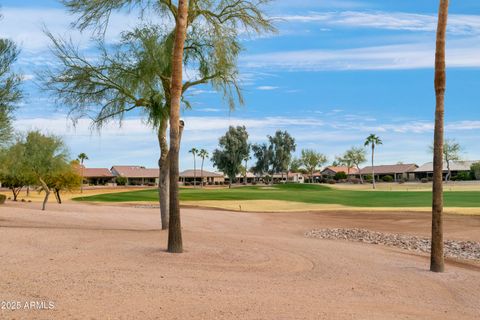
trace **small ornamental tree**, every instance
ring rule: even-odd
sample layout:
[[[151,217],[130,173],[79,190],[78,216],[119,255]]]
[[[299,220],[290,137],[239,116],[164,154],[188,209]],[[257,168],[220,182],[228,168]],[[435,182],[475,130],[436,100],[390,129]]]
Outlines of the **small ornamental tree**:
[[[80,188],[82,184],[82,176],[77,173],[77,170],[74,164],[64,164],[61,168],[57,168],[54,173],[46,177],[46,181],[48,186],[53,192],[55,196],[57,203],[62,204],[61,196],[60,192],[71,192]]]
[[[13,195],[13,199],[15,202],[22,188],[34,183],[34,179],[27,171],[25,167],[24,156],[25,158],[25,145],[20,141],[4,150],[0,155],[0,181],[2,182],[2,186],[11,190]]]
[[[62,140],[58,137],[51,135],[44,135],[38,131],[32,131],[27,134],[24,144],[24,167],[27,175],[32,177],[36,183],[40,186],[41,191],[45,192],[45,196],[41,210],[45,210],[51,190],[51,189],[47,183],[49,177],[57,175],[67,163],[67,150]]]

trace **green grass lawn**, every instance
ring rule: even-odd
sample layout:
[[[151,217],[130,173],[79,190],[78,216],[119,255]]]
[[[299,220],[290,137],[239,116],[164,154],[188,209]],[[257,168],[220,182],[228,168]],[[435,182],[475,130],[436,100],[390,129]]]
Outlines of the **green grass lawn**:
[[[429,207],[431,203],[431,192],[419,191],[374,191],[336,190],[327,186],[302,184],[284,184],[271,187],[255,186],[227,189],[203,189],[181,188],[180,197],[181,201],[224,200],[279,200],[318,204],[336,204],[355,207]],[[93,196],[74,198],[73,201],[114,202],[158,201],[158,193],[156,189],[145,190],[97,195]],[[445,193],[445,207],[480,207],[480,191],[454,191]]]

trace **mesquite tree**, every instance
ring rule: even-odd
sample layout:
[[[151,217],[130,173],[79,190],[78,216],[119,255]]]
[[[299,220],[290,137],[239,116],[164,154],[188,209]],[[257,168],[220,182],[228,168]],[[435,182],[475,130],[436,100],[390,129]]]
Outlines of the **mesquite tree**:
[[[80,15],[75,25],[83,30],[91,26],[101,33],[107,28],[111,12],[120,10],[140,8],[141,13],[150,11],[159,15],[171,29],[163,33],[169,45],[160,55],[155,54],[150,58],[162,59],[168,62],[167,67],[168,73],[162,75],[162,88],[164,92],[164,109],[167,115],[166,120],[170,117],[170,146],[165,148],[167,154],[159,159],[169,165],[169,187],[170,219],[168,251],[175,252],[182,252],[178,185],[179,172],[178,166],[181,131],[183,127],[180,121],[180,101],[183,93],[190,87],[195,85],[209,83],[217,90],[222,92],[232,109],[236,101],[243,103],[237,83],[236,61],[240,50],[238,39],[240,32],[262,32],[274,30],[270,21],[265,18],[261,10],[262,5],[270,0],[227,0],[209,1],[193,0],[187,1],[179,0],[177,6],[170,0],[149,1],[145,0],[100,0],[96,1],[74,0],[62,0],[71,12]],[[183,82],[183,69],[190,63],[198,70],[201,77],[193,81]],[[166,143],[167,122],[163,122],[164,126],[159,126],[159,141]]]
[[[301,153],[301,157],[300,159],[302,163],[302,164],[309,173],[310,175],[310,183],[313,183],[314,181],[313,177],[315,170],[319,169],[319,168],[327,162],[327,157],[323,154],[310,149],[302,149]]]
[[[15,108],[16,104],[22,97],[22,93],[20,88],[21,82],[21,76],[14,72],[12,68],[13,63],[18,59],[19,51],[14,43],[9,40],[0,38],[0,147],[5,146],[12,138],[13,129],[11,125],[12,117],[12,113]]]

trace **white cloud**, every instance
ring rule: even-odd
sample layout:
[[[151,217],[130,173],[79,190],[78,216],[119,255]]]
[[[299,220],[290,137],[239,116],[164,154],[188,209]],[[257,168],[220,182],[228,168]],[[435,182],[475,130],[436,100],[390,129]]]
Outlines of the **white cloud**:
[[[256,88],[257,90],[266,91],[270,91],[278,89],[279,87],[274,86],[270,86],[264,85],[266,86],[259,86]]]
[[[421,163],[429,161],[428,147],[433,137],[433,123],[429,121],[403,121],[397,124],[373,119],[367,115],[349,114],[334,120],[323,121],[323,115],[299,118],[281,117],[245,118],[239,117],[184,117],[186,125],[182,140],[181,159],[181,169],[191,168],[191,158],[187,152],[191,147],[204,148],[211,151],[217,146],[219,136],[224,134],[229,126],[245,125],[250,136],[250,141],[254,143],[267,141],[265,136],[273,134],[276,130],[288,130],[297,141],[297,154],[303,148],[313,148],[325,153],[332,159],[353,145],[363,145],[363,138],[373,131],[382,137],[384,144],[379,151],[378,163],[414,162]],[[51,119],[44,118],[18,119],[15,125],[18,130],[38,129],[64,137],[74,155],[85,151],[90,158],[89,166],[109,166],[115,164],[137,164],[155,167],[159,152],[155,133],[139,119],[126,119],[121,128],[114,124],[107,125],[101,132],[91,131],[89,119],[81,119],[75,128],[71,124],[63,115]],[[467,120],[446,123],[446,135],[461,142],[466,148],[470,158],[480,158],[479,148],[471,148],[478,137],[480,130],[480,121]],[[211,168],[211,164],[206,164],[206,168]]]
[[[317,23],[323,25],[356,28],[360,27],[367,28],[395,30],[422,31],[431,32],[436,32],[436,27],[437,19],[436,15],[417,14],[402,12],[373,12],[351,11],[341,11],[339,12],[311,12],[306,14],[279,16],[278,19],[288,22],[309,23]],[[480,34],[480,16],[476,15],[470,15],[452,14],[449,16],[448,31],[453,34]]]
[[[244,65],[249,68],[271,68],[293,71],[351,70],[389,70],[433,68],[434,62],[435,42],[433,37],[431,43],[414,43],[395,45],[375,46],[362,48],[331,50],[314,50],[282,51],[243,56],[241,60]],[[473,37],[465,40],[455,40],[447,43],[447,67],[480,67],[480,38]]]

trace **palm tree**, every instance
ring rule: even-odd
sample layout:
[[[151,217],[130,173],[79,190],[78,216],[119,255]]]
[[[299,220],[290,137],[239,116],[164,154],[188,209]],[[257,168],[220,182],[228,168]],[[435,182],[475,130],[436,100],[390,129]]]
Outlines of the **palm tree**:
[[[193,148],[188,152],[191,153],[192,153],[194,161],[194,189],[196,186],[196,156],[199,152],[199,150],[195,148]]]
[[[81,166],[81,176],[82,180],[81,187],[81,193],[83,193],[83,189],[84,173],[84,167],[83,165],[85,160],[89,160],[88,156],[84,153],[82,151],[77,157],[80,162]]]
[[[204,182],[203,176],[203,172],[204,160],[209,157],[209,154],[207,150],[203,149],[202,149],[198,152],[199,158],[200,156],[202,160],[201,165],[201,186],[203,189],[203,180]]]
[[[446,68],[445,55],[446,33],[448,14],[449,0],[440,0],[436,41],[435,66],[435,82],[436,104],[435,117],[434,140],[433,172],[432,209],[432,224],[431,255],[430,270],[434,272],[444,272],[443,227],[443,158],[444,136],[444,99],[446,87]]]
[[[375,146],[378,145],[382,145],[383,143],[381,139],[377,136],[374,134],[370,134],[366,139],[364,145],[364,146],[368,146],[371,145],[372,151],[371,157],[372,171],[373,185],[373,189],[375,189],[375,181],[374,162]]]

